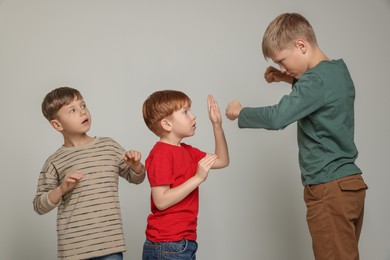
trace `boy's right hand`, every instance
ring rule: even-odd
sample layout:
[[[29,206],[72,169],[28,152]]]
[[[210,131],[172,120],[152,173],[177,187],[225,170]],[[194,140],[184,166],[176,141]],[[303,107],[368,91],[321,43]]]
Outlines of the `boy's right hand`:
[[[48,193],[49,200],[54,204],[58,204],[60,201],[63,195],[64,195],[71,190],[79,183],[81,179],[83,179],[84,175],[82,172],[78,171],[74,171],[67,174],[65,176],[63,180],[59,186],[52,190]]]
[[[66,175],[64,179],[60,185],[61,192],[64,194],[68,192],[74,188],[80,181],[84,176],[85,175],[81,172],[79,171],[75,171],[67,174]]]
[[[198,165],[196,175],[198,177],[202,180],[202,182],[206,180],[208,175],[209,171],[215,162],[217,158],[217,155],[213,154],[211,155],[207,155],[198,162]]]

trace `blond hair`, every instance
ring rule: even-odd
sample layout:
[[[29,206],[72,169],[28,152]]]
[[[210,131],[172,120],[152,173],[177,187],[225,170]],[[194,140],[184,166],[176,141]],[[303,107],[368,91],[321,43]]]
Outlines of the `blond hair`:
[[[263,36],[262,43],[262,51],[265,59],[271,58],[278,52],[291,47],[296,39],[301,38],[307,41],[311,46],[317,46],[317,42],[316,38],[315,33],[311,25],[306,18],[301,15],[297,13],[285,13],[276,17],[268,26]]]
[[[161,90],[153,93],[144,101],[142,111],[144,120],[147,126],[152,132],[161,137],[162,132],[163,134],[163,129],[160,123],[162,119],[166,118],[182,108],[186,105],[191,106],[191,101],[189,97],[184,93],[179,91],[173,90]]]

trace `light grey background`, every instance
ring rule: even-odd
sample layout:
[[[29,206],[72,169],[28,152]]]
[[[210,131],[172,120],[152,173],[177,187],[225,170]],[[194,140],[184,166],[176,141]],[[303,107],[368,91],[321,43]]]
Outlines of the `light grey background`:
[[[360,243],[361,259],[390,260],[389,159],[389,95],[390,0],[272,1],[190,0],[65,0],[0,0],[0,75],[1,97],[0,107],[1,125],[0,147],[1,171],[0,259],[9,260],[35,259],[43,260],[56,258],[56,210],[39,217],[32,208],[38,176],[45,159],[62,144],[62,138],[41,115],[40,104],[45,94],[53,88],[66,85],[80,89],[90,108],[93,120],[90,135],[113,137],[127,149],[136,149],[142,152],[144,160],[157,138],[146,128],[141,115],[141,107],[145,98],[154,91],[167,88],[182,90],[192,98],[198,128],[195,137],[183,140],[208,152],[213,152],[212,129],[207,115],[206,98],[208,94],[214,95],[223,111],[229,101],[236,98],[248,106],[272,105],[289,92],[289,86],[280,84],[267,85],[262,76],[266,67],[272,64],[263,59],[260,47],[261,36],[269,22],[281,12],[299,12],[306,16],[315,28],[320,46],[330,58],[345,58],[356,86],[356,143],[360,152],[357,162],[364,172],[364,177],[370,188],[367,193],[365,222]],[[212,171],[201,189],[198,236],[200,260],[304,260],[313,259],[310,238],[306,225],[303,192],[297,160],[296,123],[281,131],[251,130],[239,130],[236,123],[222,118],[230,151],[231,163],[228,168]],[[144,231],[149,210],[149,189],[147,181],[138,186],[120,182],[120,196],[127,247],[126,259],[140,259],[144,240]]]

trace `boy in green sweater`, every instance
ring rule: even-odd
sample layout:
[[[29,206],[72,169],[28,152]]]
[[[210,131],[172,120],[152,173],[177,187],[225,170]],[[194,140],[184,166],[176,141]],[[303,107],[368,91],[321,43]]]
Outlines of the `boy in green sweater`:
[[[284,96],[275,106],[258,107],[252,108],[243,106],[236,100],[229,103],[226,109],[226,116],[231,120],[238,119],[238,127],[243,128],[260,128],[277,130],[282,129],[292,123],[297,122],[298,132],[299,162],[304,190],[304,198],[307,208],[307,222],[312,238],[314,256],[317,260],[348,259],[359,259],[358,242],[363,221],[365,195],[367,187],[361,176],[362,172],[355,163],[358,153],[354,140],[354,104],[355,94],[354,85],[346,65],[342,59],[334,60],[327,57],[318,46],[313,28],[310,24],[302,15],[294,13],[286,13],[278,16],[270,23],[263,36],[262,47],[264,57],[272,59],[280,68],[268,67],[264,76],[268,83],[282,81],[293,84],[291,94]]]

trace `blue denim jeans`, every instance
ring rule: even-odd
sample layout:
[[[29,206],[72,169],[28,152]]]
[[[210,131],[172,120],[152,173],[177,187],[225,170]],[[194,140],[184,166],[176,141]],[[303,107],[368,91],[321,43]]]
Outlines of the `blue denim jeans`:
[[[196,253],[198,246],[197,242],[185,239],[179,241],[171,242],[157,242],[155,243],[146,239],[143,249],[143,254],[142,259],[145,260],[196,260]]]
[[[121,251],[120,253],[116,253],[103,256],[99,257],[89,259],[91,260],[123,260],[123,254]]]

